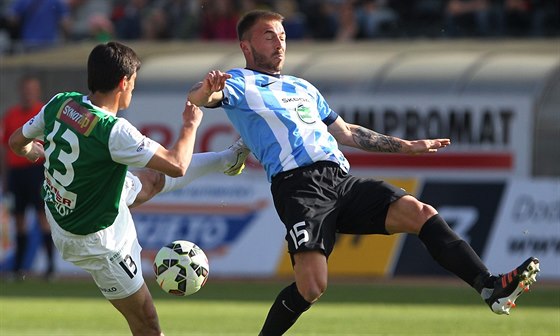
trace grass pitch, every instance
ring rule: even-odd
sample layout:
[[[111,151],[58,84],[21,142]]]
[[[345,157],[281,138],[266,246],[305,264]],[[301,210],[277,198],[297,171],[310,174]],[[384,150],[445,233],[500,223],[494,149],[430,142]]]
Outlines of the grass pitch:
[[[522,335],[560,335],[560,287],[535,283],[531,292],[517,299],[518,306],[510,316],[499,316],[492,313],[473,290],[461,283],[445,281],[438,285],[395,282],[352,283],[332,281],[324,297],[301,317],[287,335]],[[0,282],[0,336],[21,335],[130,335],[124,319],[101,295],[91,280],[60,280],[49,283],[32,279],[14,283]],[[162,292],[152,281],[148,279],[159,314],[162,327],[167,336],[180,335],[257,335],[270,306],[276,295],[288,282],[228,281],[210,280],[200,292],[188,297],[174,297]]]

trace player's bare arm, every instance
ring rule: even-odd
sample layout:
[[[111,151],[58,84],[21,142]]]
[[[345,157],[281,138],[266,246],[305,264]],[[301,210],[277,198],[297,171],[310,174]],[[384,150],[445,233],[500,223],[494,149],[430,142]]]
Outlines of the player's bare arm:
[[[202,111],[195,105],[187,100],[183,114],[183,126],[181,127],[178,140],[172,148],[168,149],[160,147],[145,167],[159,171],[171,177],[178,177],[184,175],[190,163],[194,149],[196,133],[202,118]]]
[[[22,132],[22,128],[20,126],[11,136],[9,140],[9,144],[11,149],[18,155],[25,157],[30,161],[33,162],[37,161],[39,158],[44,157],[44,150],[43,145],[39,142],[33,139],[29,139],[24,136]]]
[[[193,103],[199,106],[212,107],[219,105],[223,98],[223,94],[222,90],[224,89],[226,80],[232,77],[231,76],[218,70],[214,70],[209,72],[203,80],[192,87],[189,93],[189,100]]]
[[[329,126],[329,131],[340,144],[360,149],[371,152],[398,153],[411,154],[434,153],[438,150],[447,146],[451,143],[449,139],[438,139],[406,140],[391,136],[382,134],[361,126],[347,123],[343,119],[339,117],[333,124]]]
[[[403,150],[403,141],[394,137],[381,134],[363,127],[357,126],[359,127],[350,127],[353,139],[357,146],[357,147],[366,151],[379,152],[398,153]]]

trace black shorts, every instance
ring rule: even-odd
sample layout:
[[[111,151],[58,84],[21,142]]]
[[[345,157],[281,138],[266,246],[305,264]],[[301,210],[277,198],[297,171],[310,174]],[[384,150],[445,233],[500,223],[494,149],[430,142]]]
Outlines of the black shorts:
[[[22,168],[10,168],[8,175],[8,192],[12,194],[14,198],[14,203],[11,212],[14,214],[24,214],[28,206],[32,206],[37,210],[41,210],[44,204],[41,195],[41,190],[44,179],[44,169],[42,165],[35,165]]]
[[[337,164],[332,162],[322,161],[306,167],[299,168],[278,174],[272,179],[271,190],[274,202],[278,215],[286,227],[287,233],[285,238],[288,243],[288,249],[291,254],[303,251],[314,250],[322,250],[328,258],[333,249],[337,233],[356,234],[388,234],[385,227],[385,222],[389,206],[393,202],[408,194],[402,189],[391,185],[383,181],[366,178],[358,178],[344,172]]]

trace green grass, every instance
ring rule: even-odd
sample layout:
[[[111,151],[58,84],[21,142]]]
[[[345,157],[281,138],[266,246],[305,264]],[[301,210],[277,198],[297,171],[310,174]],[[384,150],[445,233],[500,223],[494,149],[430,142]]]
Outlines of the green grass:
[[[299,319],[287,335],[531,335],[560,335],[560,290],[558,286],[536,284],[530,294],[521,297],[517,302],[519,306],[508,316],[495,316],[481,301],[473,290],[462,284],[444,282],[441,286],[397,283],[346,283],[332,283],[323,298]],[[47,283],[32,279],[15,283],[0,282],[0,335],[130,335],[124,319],[101,295],[91,281],[63,280]],[[197,294],[184,298],[173,297],[152,286],[152,292],[158,311],[162,327],[167,336],[180,335],[257,335],[267,312],[278,291],[288,282],[229,281],[211,281]]]

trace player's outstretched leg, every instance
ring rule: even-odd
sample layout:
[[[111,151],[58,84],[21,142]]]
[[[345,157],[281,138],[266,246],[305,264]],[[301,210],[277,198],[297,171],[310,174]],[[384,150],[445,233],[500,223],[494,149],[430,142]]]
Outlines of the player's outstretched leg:
[[[516,306],[515,301],[520,295],[529,290],[529,286],[535,282],[537,273],[540,271],[539,262],[538,258],[530,257],[518,267],[506,274],[502,274],[495,278],[494,284],[494,288],[484,288],[481,294],[492,311],[497,314],[505,314],[509,315],[510,309]]]
[[[165,176],[164,186],[160,192],[163,193],[184,188],[193,181],[207,174],[217,172],[223,172],[227,175],[234,176],[240,174],[245,167],[244,163],[250,151],[244,144],[242,140],[238,139],[235,143],[225,150],[218,152],[206,152],[193,154],[190,164],[185,175],[181,177],[175,178]]]
[[[230,165],[224,170],[224,174],[231,176],[239,175],[245,167],[245,161],[247,157],[250,153],[250,150],[246,146],[240,137],[235,143],[228,148],[234,155],[235,160],[231,160]]]

